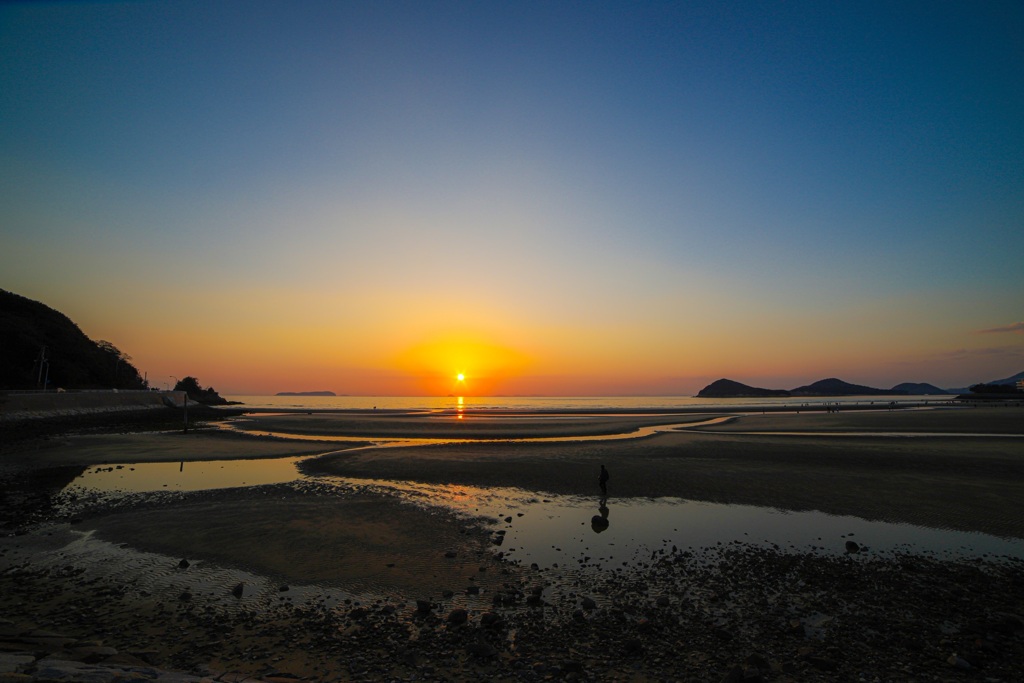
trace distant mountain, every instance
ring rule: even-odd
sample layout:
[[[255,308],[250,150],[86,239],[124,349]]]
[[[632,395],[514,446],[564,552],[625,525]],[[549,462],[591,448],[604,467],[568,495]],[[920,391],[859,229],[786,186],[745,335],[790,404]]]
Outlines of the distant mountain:
[[[1020,372],[1014,376],[999,380],[995,380],[987,383],[988,384],[1007,385],[1011,385],[1015,386],[1017,381],[1024,379],[1024,372]]]
[[[905,382],[892,387],[891,391],[899,392],[911,395],[946,395],[950,392],[928,383],[915,383]]]
[[[334,396],[338,395],[331,391],[307,391],[303,392],[278,392],[275,396]]]
[[[973,384],[1003,385],[1010,385],[1015,387],[1016,382],[1019,380],[1024,379],[1024,372],[1020,372],[1013,376],[1003,379],[984,382],[977,382]],[[946,391],[951,394],[965,394],[970,393],[970,387],[960,387],[958,388],[950,388]]]
[[[698,392],[697,397],[702,398],[727,398],[750,397],[785,397],[790,395],[789,391],[765,389],[749,386],[735,381],[723,378],[712,383]]]
[[[145,389],[144,380],[127,355],[107,341],[93,341],[65,315],[37,301],[0,289],[0,347],[3,357],[0,367],[0,389],[39,389],[43,388],[54,389]]]
[[[836,378],[829,378],[794,389],[790,393],[794,396],[837,396],[870,395],[906,395],[905,391],[886,390],[859,385],[851,384]]]

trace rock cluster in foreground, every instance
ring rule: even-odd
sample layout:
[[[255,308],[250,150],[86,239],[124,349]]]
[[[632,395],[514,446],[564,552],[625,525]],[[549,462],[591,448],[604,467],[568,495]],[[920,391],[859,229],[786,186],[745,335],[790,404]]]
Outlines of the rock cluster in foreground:
[[[454,587],[442,596],[386,597],[360,604],[350,600],[332,607],[321,601],[244,602],[231,609],[197,595],[159,601],[154,615],[140,617],[140,597],[123,588],[76,585],[74,571],[44,571],[25,565],[0,577],[0,590],[22,597],[9,611],[15,620],[33,614],[45,627],[76,634],[103,633],[103,643],[81,635],[49,643],[61,653],[98,667],[122,667],[138,680],[192,681],[156,671],[145,660],[201,678],[224,669],[275,682],[297,676],[313,680],[652,680],[737,681],[944,680],[970,674],[988,681],[1016,681],[1024,652],[1024,571],[1019,560],[950,561],[906,555],[877,556],[862,545],[847,555],[795,553],[736,544],[701,552],[676,549],[655,552],[648,561],[626,567],[569,575],[556,570],[510,566],[503,587],[486,596],[486,607],[466,607],[465,588]],[[82,668],[50,654],[27,661],[23,650],[4,661],[17,674],[39,682],[46,667]],[[140,648],[138,629],[124,629],[126,623],[157,624],[149,650]],[[57,590],[69,597],[49,614],[38,606]],[[136,638],[135,649],[124,650],[118,641]],[[87,680],[106,681],[101,673],[90,669]]]

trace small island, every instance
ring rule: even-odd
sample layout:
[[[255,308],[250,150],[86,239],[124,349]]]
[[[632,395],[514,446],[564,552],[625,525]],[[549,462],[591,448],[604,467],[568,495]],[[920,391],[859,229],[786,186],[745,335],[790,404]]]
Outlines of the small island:
[[[773,390],[749,386],[735,381],[722,378],[705,387],[697,394],[697,398],[727,398],[770,397],[786,397],[790,395],[786,390]]]
[[[278,392],[275,396],[327,396],[332,397],[338,395],[332,391],[305,391],[303,392]]]

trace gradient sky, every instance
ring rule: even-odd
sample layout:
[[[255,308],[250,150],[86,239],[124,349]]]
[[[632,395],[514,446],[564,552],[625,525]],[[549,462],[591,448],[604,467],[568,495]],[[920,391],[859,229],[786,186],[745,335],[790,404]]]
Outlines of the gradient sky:
[[[789,388],[830,376],[877,387],[918,380],[950,388],[1024,371],[1024,4],[1009,2],[205,2],[39,3],[0,5],[0,287],[43,302],[69,315],[89,336],[116,343],[157,386],[187,373],[227,394],[326,389],[350,394],[691,394],[719,376],[770,388]]]

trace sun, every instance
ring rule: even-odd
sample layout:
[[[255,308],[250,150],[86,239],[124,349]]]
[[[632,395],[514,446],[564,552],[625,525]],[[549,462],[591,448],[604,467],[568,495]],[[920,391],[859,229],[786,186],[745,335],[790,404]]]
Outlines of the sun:
[[[462,382],[466,379],[464,373],[458,373],[457,376],[457,380],[458,382]]]

